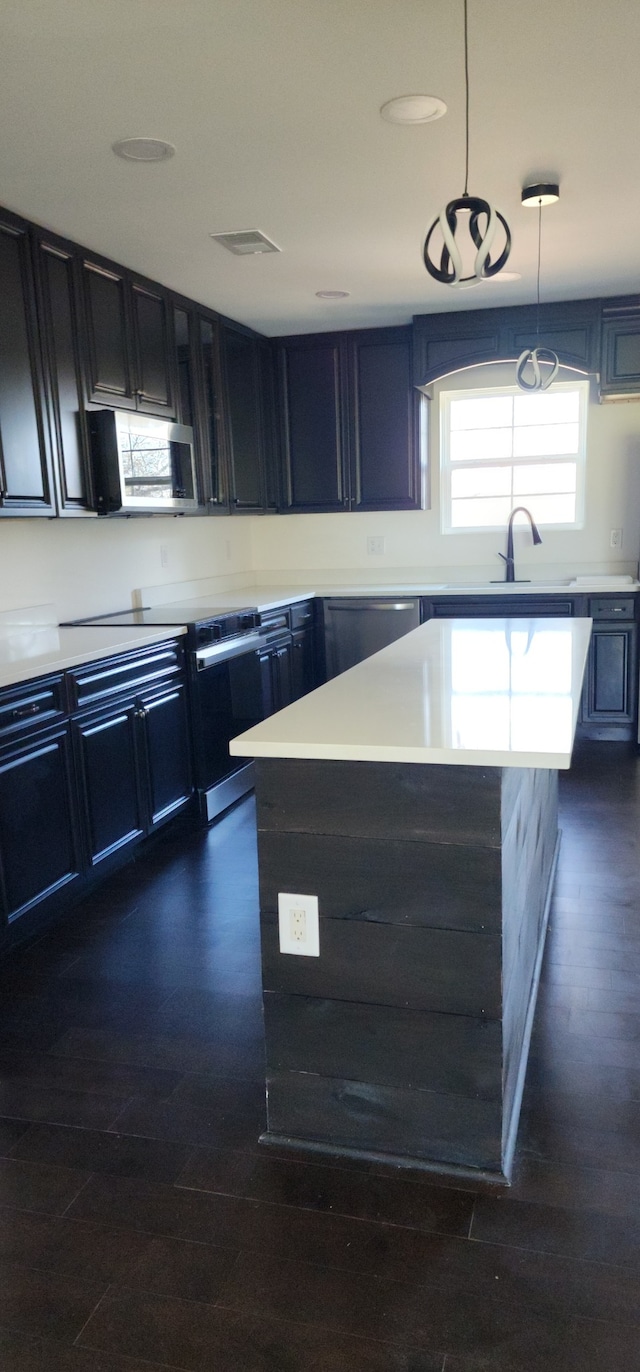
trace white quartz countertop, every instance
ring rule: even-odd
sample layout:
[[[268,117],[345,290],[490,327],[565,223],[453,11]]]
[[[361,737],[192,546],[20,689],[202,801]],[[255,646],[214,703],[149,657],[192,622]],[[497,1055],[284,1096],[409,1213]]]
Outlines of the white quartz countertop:
[[[554,768],[567,769],[570,763],[591,630],[591,619],[494,618],[430,621],[230,742],[230,752],[240,756]]]
[[[241,589],[213,593],[201,598],[211,608],[237,608],[254,607],[263,612],[312,598],[396,598],[400,596],[471,596],[522,595],[529,596],[622,593],[633,594],[640,588],[640,583],[624,576],[593,576],[561,581],[505,582],[472,582],[458,584],[430,581],[378,584],[347,583],[332,585],[315,582],[304,585],[257,586],[252,583]]]
[[[0,687],[14,684],[58,672],[84,663],[102,659],[123,652],[134,651],[181,635],[186,632],[186,626],[156,627],[102,627],[82,626],[65,628],[52,625],[17,625],[3,626],[0,632]]]

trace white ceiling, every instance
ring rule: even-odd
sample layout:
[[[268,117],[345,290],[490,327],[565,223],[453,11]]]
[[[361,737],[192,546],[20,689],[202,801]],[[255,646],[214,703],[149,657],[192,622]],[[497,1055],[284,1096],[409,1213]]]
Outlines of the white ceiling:
[[[640,4],[632,0],[469,0],[471,103],[470,192],[493,200],[512,225],[514,245],[508,267],[523,274],[515,284],[496,281],[462,293],[437,284],[425,272],[421,255],[425,231],[443,203],[462,192],[464,160],[462,0],[0,0],[0,198],[5,205],[268,334],[406,322],[415,314],[534,300],[538,214],[520,207],[521,185],[553,174],[561,183],[561,203],[542,213],[542,297],[553,299],[640,291]],[[432,125],[400,128],[381,121],[378,108],[390,98],[410,91],[437,94],[448,103],[448,115]],[[177,146],[174,159],[155,165],[125,164],[109,150],[116,139],[139,135],[166,139]],[[281,247],[281,254],[235,258],[209,238],[209,233],[258,227]],[[314,298],[317,289],[347,289],[350,299],[331,303]]]

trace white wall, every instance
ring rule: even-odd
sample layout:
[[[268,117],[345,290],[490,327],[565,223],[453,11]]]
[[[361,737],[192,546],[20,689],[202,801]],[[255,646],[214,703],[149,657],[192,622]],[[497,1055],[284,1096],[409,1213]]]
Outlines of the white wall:
[[[440,534],[437,387],[433,392],[430,432],[432,509],[391,514],[349,514],[270,517],[254,521],[253,548],[255,569],[268,584],[299,575],[300,581],[319,578],[325,583],[340,582],[348,571],[350,581],[377,583],[386,579],[410,580],[415,576],[448,581],[503,576],[504,566],[496,554],[504,549],[504,538],[496,534]],[[534,549],[526,531],[516,533],[517,574],[539,578],[567,577],[592,571],[636,573],[640,546],[640,402],[588,406],[587,490],[585,527],[580,531],[562,532],[543,531],[543,545]],[[513,383],[513,368],[472,369],[461,375],[460,385]],[[367,537],[383,534],[386,548],[383,556],[367,555]],[[610,531],[616,527],[624,530],[622,550],[610,549]],[[455,383],[451,377],[441,384],[451,390]]]
[[[497,552],[504,549],[504,537],[494,534],[440,534],[436,400],[432,409],[432,509],[392,514],[356,514],[213,518],[159,518],[120,520],[65,520],[7,519],[0,521],[0,610],[54,602],[61,619],[129,607],[133,589],[216,577],[221,590],[252,581],[335,584],[345,580],[362,584],[419,579],[452,582],[503,576]],[[589,406],[586,521],[583,531],[543,533],[544,544],[534,549],[526,531],[516,534],[517,574],[548,579],[592,572],[637,572],[640,534],[640,402]],[[385,540],[384,556],[367,554],[367,537],[381,534]],[[618,552],[610,548],[610,529],[624,529],[623,548]],[[474,384],[468,372],[463,384]]]
[[[220,576],[220,589],[252,576],[251,525],[257,521],[240,518],[146,518],[114,520],[92,519],[6,519],[0,522],[0,610],[55,603],[60,619],[115,610],[131,606],[131,591],[138,587]],[[161,551],[164,547],[166,566],[162,566]]]

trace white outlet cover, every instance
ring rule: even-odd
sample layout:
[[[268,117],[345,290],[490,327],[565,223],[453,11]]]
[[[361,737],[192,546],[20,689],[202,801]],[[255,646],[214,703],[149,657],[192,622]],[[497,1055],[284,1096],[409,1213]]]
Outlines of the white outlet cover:
[[[319,957],[319,905],[317,896],[297,893],[278,893],[279,944],[281,953],[296,955]],[[292,933],[292,914],[294,910],[303,910],[305,915],[306,939],[294,939]]]

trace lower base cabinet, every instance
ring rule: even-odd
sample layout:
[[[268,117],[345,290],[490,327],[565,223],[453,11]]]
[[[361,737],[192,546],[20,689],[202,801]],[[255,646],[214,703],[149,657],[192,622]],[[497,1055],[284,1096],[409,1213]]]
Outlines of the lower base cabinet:
[[[634,726],[636,712],[636,658],[636,625],[594,622],[582,701],[581,723],[585,725],[618,726]]]
[[[73,723],[90,865],[94,867],[117,851],[137,842],[185,806],[192,795],[192,778],[185,683],[173,680],[169,685],[138,694],[134,699],[124,700],[77,717]]]
[[[11,923],[41,903],[80,882],[82,866],[78,808],[76,802],[70,728],[66,723],[58,727],[23,736],[19,743],[3,748],[0,754],[0,901],[5,922]]]
[[[73,724],[89,863],[93,868],[117,851],[139,840],[145,832],[140,770],[138,759],[138,739],[137,706],[133,703],[125,703],[91,715],[87,720],[77,719]]]
[[[138,842],[189,805],[193,791],[188,707],[182,645],[175,640],[141,652],[121,655],[49,678],[0,691],[0,926],[3,922],[6,945],[32,934],[71,900],[85,891]]]

